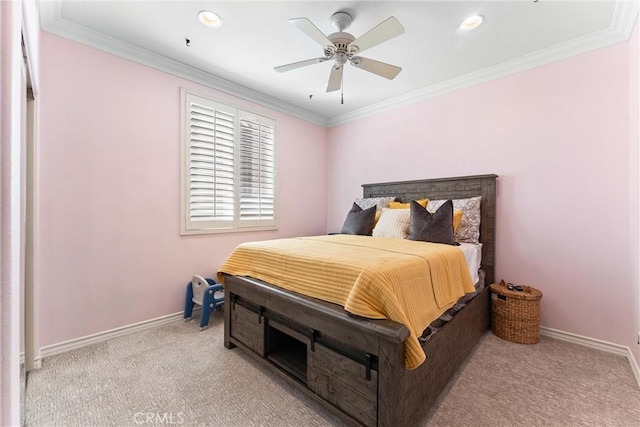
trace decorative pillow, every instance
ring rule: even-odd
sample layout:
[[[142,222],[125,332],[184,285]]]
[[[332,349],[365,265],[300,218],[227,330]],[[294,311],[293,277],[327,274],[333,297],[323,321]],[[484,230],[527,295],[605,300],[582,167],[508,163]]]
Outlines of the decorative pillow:
[[[342,234],[363,235],[371,235],[373,227],[376,211],[375,206],[364,210],[354,202],[351,210],[348,213],[341,231]]]
[[[373,206],[376,206],[377,210],[381,210],[387,207],[388,203],[396,200],[396,196],[392,197],[385,197],[363,198],[356,198],[355,203],[359,205],[363,209],[367,209]]]
[[[373,226],[375,227],[375,226],[379,220],[382,212],[381,210],[376,210],[374,222]]]
[[[410,232],[409,239],[413,240],[448,244],[452,245],[455,244],[453,225],[453,203],[449,200],[445,202],[432,214],[427,210],[414,201],[411,202],[411,209]]]
[[[463,216],[463,211],[461,210],[454,210],[453,215],[453,223],[454,233],[456,233],[460,223]]]
[[[404,203],[392,201],[387,206],[391,209],[409,209],[410,207],[410,203]],[[430,200],[427,198],[419,200],[416,200],[417,203],[424,208],[426,208],[427,204]]]
[[[394,209],[384,208],[379,220],[373,230],[373,237],[384,237],[407,238],[409,234],[410,220],[410,209]]]
[[[481,196],[462,199],[456,199],[452,200],[454,210],[462,210],[463,214],[455,234],[456,241],[476,244],[479,243],[480,229],[480,212]],[[447,200],[430,200],[427,206],[427,210],[433,212],[443,204]]]

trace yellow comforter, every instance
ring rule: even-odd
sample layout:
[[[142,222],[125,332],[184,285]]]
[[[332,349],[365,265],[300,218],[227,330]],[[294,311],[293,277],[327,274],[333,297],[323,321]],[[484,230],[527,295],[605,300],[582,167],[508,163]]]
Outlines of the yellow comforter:
[[[404,324],[411,332],[406,344],[405,367],[413,370],[427,359],[417,339],[424,329],[453,305],[461,296],[474,290],[463,253],[459,248],[453,246],[391,238],[379,238],[366,236],[334,235],[329,236],[306,237],[246,243],[238,246],[221,267],[218,273],[219,280],[223,281],[222,273],[256,278],[280,287],[326,301],[342,305],[348,312],[361,316],[376,319],[386,318]]]

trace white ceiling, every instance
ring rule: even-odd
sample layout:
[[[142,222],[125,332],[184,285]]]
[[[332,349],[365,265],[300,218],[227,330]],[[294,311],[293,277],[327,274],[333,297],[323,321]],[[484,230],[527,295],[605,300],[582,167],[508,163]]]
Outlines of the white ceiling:
[[[484,1],[217,1],[85,1],[55,0],[39,2],[43,29],[271,107],[326,126],[331,126],[386,109],[485,81],[627,39],[633,27],[638,11],[638,2],[610,1],[561,2],[552,0]],[[273,67],[297,61],[323,56],[322,47],[288,22],[288,18],[307,17],[326,35],[333,33],[329,18],[335,11],[349,11],[355,19],[346,31],[358,37],[390,16],[395,16],[405,28],[405,33],[365,52],[362,56],[400,66],[404,70],[392,81],[347,65],[344,74],[344,105],[340,101],[340,92],[324,93],[331,66],[330,61],[282,73],[274,72]],[[224,24],[220,29],[208,29],[197,20],[197,12],[204,9],[214,10],[222,17]],[[457,28],[463,19],[474,12],[485,16],[484,24],[472,32],[462,32]],[[185,38],[191,39],[190,48],[185,45]]]

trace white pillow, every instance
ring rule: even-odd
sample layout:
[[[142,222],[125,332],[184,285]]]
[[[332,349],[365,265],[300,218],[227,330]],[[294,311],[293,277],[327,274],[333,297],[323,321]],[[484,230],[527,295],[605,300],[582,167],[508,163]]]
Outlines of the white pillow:
[[[408,238],[410,229],[410,209],[395,209],[383,208],[380,218],[374,227],[372,235],[375,237],[381,237]]]

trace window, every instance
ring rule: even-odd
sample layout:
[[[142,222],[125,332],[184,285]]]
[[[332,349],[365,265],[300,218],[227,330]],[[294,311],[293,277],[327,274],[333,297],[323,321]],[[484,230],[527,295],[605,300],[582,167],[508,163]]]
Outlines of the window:
[[[182,106],[182,179],[181,234],[190,234],[275,229],[277,225],[275,135],[276,124],[274,120],[246,111],[189,93],[183,90],[181,98]]]

